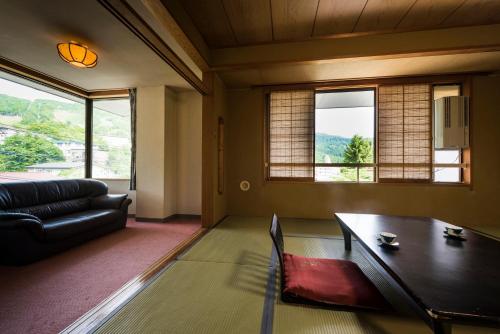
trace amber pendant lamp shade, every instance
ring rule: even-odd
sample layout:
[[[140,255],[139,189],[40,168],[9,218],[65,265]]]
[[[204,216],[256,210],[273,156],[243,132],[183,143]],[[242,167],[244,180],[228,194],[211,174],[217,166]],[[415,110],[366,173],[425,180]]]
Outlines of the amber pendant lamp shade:
[[[70,42],[68,43],[58,43],[57,47],[59,55],[64,61],[76,67],[83,68],[91,68],[96,66],[97,62],[97,57],[96,53],[90,50],[87,46],[74,42]]]

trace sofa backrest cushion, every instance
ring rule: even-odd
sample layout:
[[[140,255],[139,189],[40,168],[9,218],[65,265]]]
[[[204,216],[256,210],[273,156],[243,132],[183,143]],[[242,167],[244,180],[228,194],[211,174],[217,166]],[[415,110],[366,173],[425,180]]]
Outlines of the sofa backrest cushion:
[[[19,212],[32,214],[42,219],[74,212],[89,208],[90,204],[89,198],[107,194],[108,190],[106,184],[100,181],[88,179],[78,179],[76,180],[61,180],[21,182],[4,183],[0,184],[0,210],[11,212]]]
[[[76,199],[33,206],[21,208],[17,208],[6,210],[6,212],[13,213],[24,213],[28,214],[33,215],[43,220],[49,218],[61,216],[82,211],[90,210],[90,198],[80,198],[80,199]]]

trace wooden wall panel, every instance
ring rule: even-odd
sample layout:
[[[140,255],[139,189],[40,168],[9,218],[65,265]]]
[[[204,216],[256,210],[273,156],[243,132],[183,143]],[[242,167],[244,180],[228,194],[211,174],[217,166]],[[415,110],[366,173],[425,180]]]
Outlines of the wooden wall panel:
[[[464,4],[457,9],[443,24],[445,26],[461,26],[483,24],[500,23],[500,0],[467,0]]]
[[[355,32],[377,31],[394,29],[403,18],[416,0],[369,0],[365,7],[354,30]]]
[[[439,25],[465,2],[465,0],[442,0],[438,1],[434,0],[418,0],[411,8],[408,13],[399,24],[397,28],[406,28],[410,29],[415,28],[432,28]]]
[[[336,34],[350,33],[352,32],[361,13],[368,0],[320,0],[313,35],[318,36]]]
[[[306,1],[300,0],[273,0],[271,2],[274,37],[275,40],[281,40],[304,39],[311,37],[313,30],[316,14],[320,0],[310,0]]]
[[[255,0],[251,1],[243,0],[223,0],[223,5],[229,19],[232,28],[235,34],[236,38],[238,44],[246,44],[267,42],[272,40],[272,34],[271,15],[270,4],[268,0]]]
[[[232,46],[236,45],[236,40],[227,17],[225,13],[223,5],[221,1],[213,0],[200,1],[198,0],[183,0],[182,4],[198,30],[203,36],[207,44],[211,47],[219,47]]]

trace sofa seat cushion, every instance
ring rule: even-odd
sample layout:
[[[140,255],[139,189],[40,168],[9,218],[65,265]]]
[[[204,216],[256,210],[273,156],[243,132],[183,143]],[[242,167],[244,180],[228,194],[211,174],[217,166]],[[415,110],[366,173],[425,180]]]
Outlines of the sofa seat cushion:
[[[121,211],[113,209],[106,210],[90,210],[58,217],[45,220],[43,222],[45,230],[45,237],[47,241],[52,241],[65,239],[91,230],[99,228],[99,227],[117,222],[123,218],[123,214]]]
[[[388,306],[384,298],[372,282],[366,277],[356,263],[350,261],[333,259],[314,258],[310,258],[284,253],[284,262],[285,286],[282,292],[291,296],[316,302],[344,306],[351,306],[363,308],[378,309],[383,309]]]

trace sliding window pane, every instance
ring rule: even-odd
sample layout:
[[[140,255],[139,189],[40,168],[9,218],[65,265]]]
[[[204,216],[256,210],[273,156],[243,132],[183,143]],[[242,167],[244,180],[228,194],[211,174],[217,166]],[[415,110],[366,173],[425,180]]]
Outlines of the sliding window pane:
[[[456,167],[434,167],[434,182],[460,182],[460,168]],[[460,158],[461,154],[460,150],[456,149],[457,150],[436,150],[434,153],[434,163],[438,164],[442,163],[443,164],[457,164],[460,162]]]
[[[104,179],[130,179],[131,149],[131,121],[130,102],[128,98],[123,99],[95,100],[93,104],[93,131],[92,164],[92,177]]]
[[[9,75],[1,73],[4,78],[0,78],[0,182],[9,182],[23,180],[37,180],[71,178],[83,178],[85,163],[85,107],[84,100],[17,78],[10,79]]]
[[[361,174],[358,179],[358,167],[350,167],[349,164],[374,163],[374,141],[375,127],[374,90],[361,89],[363,90],[335,91],[321,92],[316,94],[315,118],[315,181],[356,182],[361,181]],[[326,164],[347,164],[343,166],[330,166]],[[370,177],[366,176],[363,181],[368,181]],[[367,171],[362,171],[363,176]],[[370,180],[373,181],[373,174]]]
[[[433,171],[434,173],[434,182],[460,182],[461,178],[460,167],[434,167]],[[461,163],[461,149],[450,149],[448,150],[434,150],[434,163],[439,164],[457,164]],[[435,85],[433,88],[433,96],[434,100],[444,97],[451,96],[460,96],[461,86],[456,84],[454,85]]]

